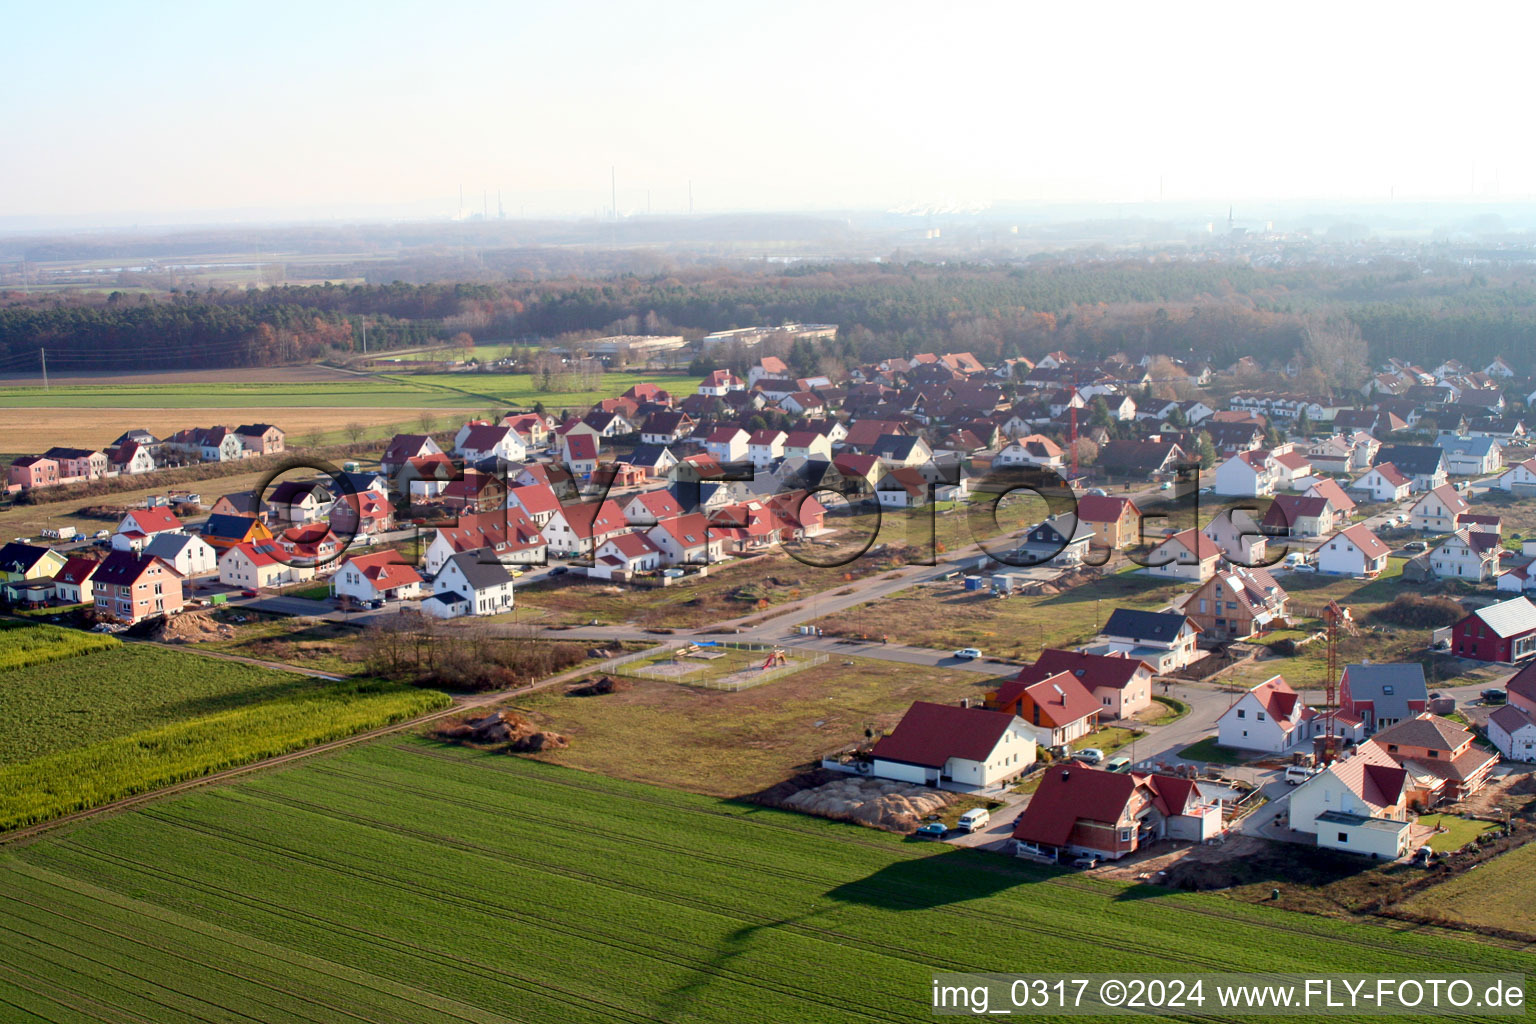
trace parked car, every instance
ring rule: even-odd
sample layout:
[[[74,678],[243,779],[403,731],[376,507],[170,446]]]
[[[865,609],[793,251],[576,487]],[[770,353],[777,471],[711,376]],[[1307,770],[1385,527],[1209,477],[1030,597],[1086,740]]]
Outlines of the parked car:
[[[1084,748],[1075,752],[1074,757],[1079,760],[1091,765],[1096,765],[1103,761],[1105,756],[1102,750],[1095,748]]]
[[[1099,863],[1099,858],[1091,855],[1085,855],[1079,857],[1073,861],[1073,867],[1085,869],[1091,869],[1097,867]]]
[[[958,828],[970,833],[985,829],[990,823],[990,812],[985,808],[973,808],[963,813],[958,821]]]
[[[1304,783],[1316,773],[1315,769],[1300,765],[1292,765],[1287,767],[1284,773],[1284,780],[1289,785],[1295,786]]]
[[[110,532],[104,529],[96,532],[93,536],[95,540],[108,540],[110,537]]]
[[[1480,696],[1484,704],[1497,705],[1504,705],[1507,701],[1507,694],[1505,690],[1496,688],[1482,690]]]
[[[1131,759],[1127,756],[1123,755],[1119,755],[1108,760],[1104,766],[1105,770],[1117,773],[1124,773],[1130,770],[1132,763]]]
[[[246,588],[241,591],[241,596],[252,598],[259,596],[259,590],[251,588]]]
[[[1426,550],[1427,546],[1424,541],[1412,541],[1404,545],[1403,550],[1407,552],[1420,552]]]
[[[947,835],[949,830],[942,822],[928,822],[922,825],[916,830],[915,835],[921,838],[943,839]]]
[[[547,575],[551,577],[563,575],[568,572],[568,567],[564,566],[555,566],[550,568]]]
[[[521,577],[524,575],[524,571],[520,569],[514,568],[509,570],[508,574],[511,578],[516,579]]]
[[[982,658],[982,653],[979,649],[973,648],[962,648],[954,652],[953,657],[963,660],[973,660]]]
[[[1102,488],[1096,487],[1088,490],[1085,494],[1092,496],[1107,496],[1107,491]]]

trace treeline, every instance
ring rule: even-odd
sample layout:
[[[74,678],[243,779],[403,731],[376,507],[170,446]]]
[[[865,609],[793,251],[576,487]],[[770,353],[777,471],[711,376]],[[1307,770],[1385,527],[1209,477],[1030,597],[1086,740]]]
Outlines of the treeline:
[[[1375,364],[1390,354],[1432,364],[1451,355],[1480,365],[1501,354],[1526,371],[1536,336],[1536,271],[1511,269],[1486,277],[1450,264],[1429,269],[1409,263],[1363,268],[1313,267],[1272,269],[1208,261],[1062,261],[1023,265],[843,264],[750,269],[714,268],[660,274],[487,283],[329,285],[180,293],[161,298],[114,293],[104,298],[0,296],[0,355],[10,367],[35,358],[41,346],[67,368],[139,369],[255,365],[309,361],[359,350],[365,318],[370,352],[467,334],[479,338],[571,338],[605,333],[662,332],[695,335],[726,328],[797,321],[837,323],[842,329],[833,354],[844,363],[935,350],[970,350],[983,359],[1039,355],[1058,348],[1093,358],[1120,351],[1187,356],[1225,365],[1245,355],[1273,365],[1299,352],[1307,326],[1322,318],[1346,318],[1358,325]],[[796,366],[812,370],[808,354]]]

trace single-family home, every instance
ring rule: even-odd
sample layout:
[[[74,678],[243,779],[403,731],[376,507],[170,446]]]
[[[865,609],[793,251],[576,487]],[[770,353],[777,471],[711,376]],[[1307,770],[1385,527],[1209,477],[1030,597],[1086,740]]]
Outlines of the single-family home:
[[[671,492],[665,489],[657,489],[637,494],[630,498],[622,507],[624,518],[631,526],[650,527],[662,520],[682,515],[684,511]]]
[[[1474,734],[1453,721],[1426,712],[1414,716],[1377,732],[1369,741],[1408,772],[1408,800],[1411,807],[1430,808],[1442,803],[1458,801],[1477,792],[1486,782],[1499,756],[1474,744]]]
[[[1316,550],[1316,570],[1321,573],[1365,577],[1376,576],[1386,568],[1391,549],[1363,524],[1356,524],[1340,531],[1323,541]]]
[[[314,567],[301,564],[283,551],[273,539],[260,542],[242,542],[223,550],[218,559],[219,582],[227,586],[256,590],[306,581],[314,577]]]
[[[599,439],[592,434],[569,432],[559,437],[559,448],[561,460],[568,472],[578,481],[590,480],[597,470],[599,459]]]
[[[1371,502],[1394,503],[1407,499],[1412,490],[1412,479],[1399,471],[1394,464],[1387,462],[1379,462],[1369,470],[1351,483],[1350,489],[1366,495]]]
[[[205,522],[200,533],[201,538],[218,552],[225,551],[238,544],[247,543],[260,544],[274,540],[270,529],[259,519],[251,515],[212,514]]]
[[[789,433],[784,440],[783,454],[786,459],[797,459],[828,461],[832,459],[832,441],[827,435],[811,430],[797,430]]]
[[[1383,445],[1377,455],[1379,462],[1391,462],[1400,473],[1411,478],[1413,492],[1426,492],[1447,483],[1447,460],[1443,450],[1433,445]]]
[[[1037,433],[1020,437],[1001,449],[991,463],[996,467],[1026,465],[1048,467],[1059,469],[1064,465],[1064,454],[1060,446],[1049,438]]]
[[[915,435],[897,434],[881,435],[869,450],[887,469],[914,468],[924,466],[932,460],[932,451],[925,440]]]
[[[596,548],[611,537],[627,531],[628,524],[618,504],[610,498],[601,501],[564,503],[541,531],[551,554],[562,557],[590,558],[595,552]]]
[[[597,548],[589,575],[596,578],[618,578],[628,580],[634,573],[655,571],[663,566],[662,552],[644,533],[628,532],[610,537]]]
[[[1113,550],[1122,550],[1140,544],[1142,513],[1134,501],[1129,497],[1096,495],[1089,494],[1077,499],[1077,520],[1092,531],[1091,544]]]
[[[1305,707],[1299,694],[1278,674],[1252,688],[1228,708],[1217,720],[1219,745],[1235,749],[1281,753],[1310,738],[1309,723],[1317,714]]]
[[[240,443],[244,454],[248,457],[253,457],[280,454],[286,450],[285,433],[282,429],[272,424],[258,423],[240,425],[233,432]]]
[[[184,577],[196,576],[217,571],[217,551],[199,536],[172,532],[162,532],[152,537],[144,549],[145,554],[162,559]]]
[[[1422,664],[1414,662],[1399,663],[1364,663],[1347,665],[1339,681],[1339,707],[1342,714],[1360,720],[1367,735],[1422,713],[1427,709],[1428,692]]]
[[[1154,547],[1145,557],[1146,567],[1143,571],[1149,575],[1160,578],[1199,582],[1209,579],[1216,571],[1222,560],[1222,550],[1203,531],[1188,529],[1170,536]]]
[[[11,462],[8,472],[8,484],[10,490],[28,490],[53,486],[59,483],[61,476],[59,464],[55,461],[41,456],[23,456]]]
[[[1297,787],[1289,797],[1289,826],[1294,830],[1315,835],[1318,846],[1391,860],[1407,855],[1409,844],[1408,796],[1409,790],[1407,772],[1383,751],[1368,742],[1346,757],[1335,761]]]
[[[249,491],[224,494],[210,507],[210,515],[239,516],[246,517],[265,518],[269,511],[265,503],[261,501],[260,496]]]
[[[1321,497],[1309,497],[1298,494],[1279,494],[1273,499],[1261,523],[1262,530],[1273,536],[1299,538],[1321,537],[1333,531],[1337,525],[1337,516],[1329,501]]]
[[[677,411],[657,411],[647,417],[640,432],[640,441],[644,444],[666,447],[688,437],[693,431],[697,422],[685,412]]]
[[[1486,730],[1488,739],[1502,757],[1508,760],[1530,763],[1536,760],[1536,721],[1525,707],[1508,704],[1495,710],[1488,719]]]
[[[1512,465],[1496,478],[1494,486],[1505,491],[1522,495],[1536,494],[1536,458],[1531,458]]]
[[[344,494],[333,505],[330,511],[330,524],[341,536],[369,536],[388,532],[394,529],[394,506],[386,495],[371,489]]]
[[[927,504],[932,486],[918,469],[909,467],[898,467],[883,473],[876,488],[876,496],[880,506],[894,508],[911,508],[920,507]]]
[[[1520,707],[1536,716],[1536,662],[1522,668],[1506,682],[1507,703]]]
[[[1499,575],[1501,555],[1503,551],[1499,535],[1489,531],[1461,528],[1445,538],[1429,552],[1428,557],[1433,573],[1439,578],[1460,579],[1476,582],[1493,580]]]
[[[631,465],[643,471],[648,478],[656,479],[668,476],[679,461],[668,447],[654,444],[642,444],[637,446],[625,460]]]
[[[746,389],[747,384],[728,370],[719,369],[712,371],[702,379],[697,388],[697,394],[713,397],[722,397],[733,391],[742,391]]]
[[[1314,477],[1309,485],[1302,493],[1304,497],[1318,497],[1326,499],[1334,511],[1337,523],[1347,523],[1352,516],[1356,507],[1356,503],[1338,482],[1328,477]]]
[[[93,480],[106,475],[110,459],[100,450],[65,447],[53,447],[43,453],[43,457],[57,462],[61,480]]]
[[[1025,721],[1029,733],[1040,746],[1049,748],[1068,745],[1092,732],[1097,725],[1102,705],[1072,672],[1062,671],[1047,675],[1027,668],[1015,679],[1001,684],[989,697],[986,706],[1016,715]]]
[[[45,546],[28,544],[17,541],[4,544],[0,549],[0,580],[11,582],[52,577],[63,568],[68,557]]]
[[[482,423],[470,423],[461,428],[456,437],[454,453],[466,463],[471,464],[498,460],[511,462],[523,460],[527,454],[526,444],[515,430],[505,425]]]
[[[184,532],[184,526],[166,506],[132,510],[126,514],[111,539],[111,546],[116,550],[141,551],[154,535],[163,532]]]
[[[1473,610],[1452,626],[1452,649],[1457,656],[1486,662],[1518,663],[1536,654],[1536,606],[1523,595]]]
[[[645,532],[647,537],[661,552],[665,565],[708,564],[719,561],[723,556],[723,538],[711,534],[709,522],[702,512],[695,512],[661,521]]]
[[[1504,463],[1503,448],[1496,438],[1485,436],[1470,436],[1442,435],[1436,439],[1436,445],[1446,452],[1447,470],[1450,475],[1467,476],[1485,476],[1499,471]]]
[[[757,470],[764,471],[785,456],[785,446],[788,435],[784,431],[773,429],[766,429],[753,432],[748,437],[747,456]]]
[[[1264,448],[1235,453],[1215,469],[1214,492],[1219,495],[1251,497],[1267,496],[1274,493],[1279,479],[1278,465],[1273,454]]]
[[[400,552],[390,549],[367,554],[354,554],[345,559],[331,579],[331,589],[334,596],[360,601],[410,599],[419,596],[424,580],[415,567],[407,563]]]
[[[1187,666],[1201,656],[1197,646],[1200,629],[1197,623],[1180,612],[1151,612],[1132,609],[1117,608],[1110,615],[1095,642],[1083,648],[1086,653],[1101,654],[1118,654],[1146,662],[1156,674],[1166,674]]]
[[[1240,639],[1288,623],[1288,595],[1266,569],[1233,565],[1219,570],[1192,593],[1182,606],[1185,614],[1199,625],[1205,637],[1218,640]]]
[[[746,461],[750,434],[738,426],[722,426],[714,430],[704,439],[704,450],[720,464]]]
[[[1410,523],[1413,529],[1425,532],[1444,533],[1456,529],[1456,518],[1471,507],[1453,485],[1443,484],[1423,494],[1412,506],[1410,513]]]
[[[94,607],[97,617],[132,624],[150,618],[179,612],[184,606],[182,578],[173,567],[158,558],[133,551],[119,549],[111,552],[101,563],[91,577]]]
[[[483,557],[481,551],[464,551],[448,558],[431,581],[431,595],[422,601],[421,608],[424,613],[440,618],[451,618],[463,615],[488,616],[510,611],[514,603],[514,580],[507,568],[494,558]]]
[[[100,563],[93,559],[77,556],[68,558],[63,567],[53,575],[56,600],[66,604],[90,604],[94,599],[92,579]]]
[[[1036,761],[1036,745],[1023,719],[998,711],[919,701],[913,704],[890,733],[878,740],[871,752],[874,777],[920,785],[939,785],[946,783],[978,788],[995,787],[1016,777]]]
[[[274,518],[285,522],[302,524],[314,522],[327,517],[335,503],[335,497],[327,486],[320,482],[285,480],[274,487],[267,501],[268,508]]]
[[[420,434],[397,434],[389,442],[381,459],[381,470],[385,476],[392,477],[409,465],[412,460],[443,455],[442,449],[430,435]]]
[[[1090,693],[1099,706],[1101,720],[1129,718],[1152,705],[1152,666],[1140,660],[1119,655],[1101,655],[1051,648],[1042,651],[1034,664],[1021,670],[1013,682],[1028,684],[1062,673],[1069,673]],[[987,698],[987,707],[998,707],[1001,691],[992,691]]]
[[[492,558],[505,564],[522,565],[544,565],[547,557],[547,545],[539,526],[516,505],[479,514],[459,515],[453,526],[438,527],[424,554],[423,560],[428,573],[435,575],[453,554],[469,551],[484,552],[482,558]]]
[[[1081,855],[1117,860],[1163,838],[1202,842],[1218,835],[1222,828],[1220,804],[1204,796],[1195,780],[1130,772],[1116,772],[1070,763],[1046,768],[1034,795],[1016,821],[1012,834],[1017,855],[1053,862]]]

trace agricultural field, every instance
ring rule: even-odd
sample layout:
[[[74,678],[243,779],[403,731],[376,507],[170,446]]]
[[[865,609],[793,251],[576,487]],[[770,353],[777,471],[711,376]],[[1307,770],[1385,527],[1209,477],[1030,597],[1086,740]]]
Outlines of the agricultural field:
[[[927,1016],[933,970],[1274,971],[1278,963],[1297,973],[1532,972],[1536,957],[1488,944],[1289,913],[1215,897],[1105,881],[795,814],[570,771],[528,760],[407,739],[367,746],[308,765],[157,803],[0,854],[0,1000],[43,1020],[143,1020],[169,1024],[216,1019],[407,1022],[573,1020],[660,1021],[909,1021]]]
[[[1159,610],[1188,594],[1188,585],[1168,583],[1132,572],[1113,573],[1053,595],[1017,595],[1001,600],[984,591],[964,591],[959,580],[922,584],[895,595],[824,617],[816,623],[830,634],[862,636],[888,635],[905,643],[942,649],[973,645],[994,656],[1033,658],[1044,647],[1070,647],[1091,639],[1116,607]]]
[[[446,695],[363,680],[332,684],[307,676],[147,645],[115,643],[110,647],[29,667],[0,671],[0,719],[7,723],[0,735],[0,830],[46,819],[128,795],[403,719],[447,704]]]
[[[30,625],[8,620],[0,620],[0,672],[39,667],[57,661],[118,647],[120,642],[114,637],[45,625]]]
[[[1536,869],[1536,843],[1518,847],[1448,881],[1426,890],[1402,904],[1402,909],[1410,912],[1444,917],[1469,926],[1494,928],[1536,935],[1536,907],[1530,899],[1532,871]],[[1432,846],[1440,846],[1431,839]]]
[[[835,656],[827,662],[737,693],[698,689],[667,680],[631,679],[629,688],[601,696],[569,697],[550,690],[518,697],[506,705],[531,718],[539,727],[567,735],[572,746],[537,755],[553,763],[720,796],[734,796],[758,791],[783,780],[823,754],[864,739],[865,729],[890,730],[913,700],[956,701],[963,697],[979,700],[994,681],[972,672],[923,668],[865,659]]]

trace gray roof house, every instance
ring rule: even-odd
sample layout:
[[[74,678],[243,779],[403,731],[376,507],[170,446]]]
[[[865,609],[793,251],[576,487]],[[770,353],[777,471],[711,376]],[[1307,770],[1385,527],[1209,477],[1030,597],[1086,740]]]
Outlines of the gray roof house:
[[[1346,667],[1340,681],[1339,705],[1342,716],[1359,718],[1363,723],[1368,734],[1414,717],[1426,710],[1428,697],[1422,664],[1411,663],[1353,664]]]

